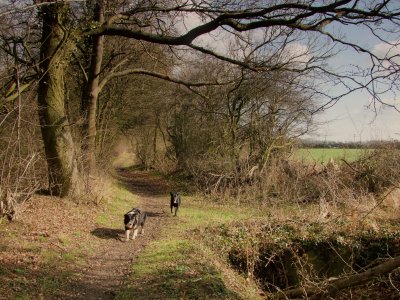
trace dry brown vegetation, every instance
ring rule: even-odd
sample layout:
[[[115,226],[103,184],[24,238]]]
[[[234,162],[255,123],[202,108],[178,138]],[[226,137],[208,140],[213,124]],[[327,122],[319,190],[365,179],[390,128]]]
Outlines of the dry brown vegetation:
[[[219,175],[204,171],[201,176],[195,177],[200,188],[212,194],[224,195],[235,198],[240,202],[264,202],[272,204],[277,203],[293,203],[297,204],[318,203],[322,202],[331,205],[347,205],[354,206],[365,201],[377,204],[399,188],[398,181],[400,177],[399,159],[400,155],[397,149],[389,148],[366,152],[357,160],[350,163],[343,160],[323,165],[319,163],[301,162],[280,158],[274,159],[260,172],[258,166],[251,166],[246,162],[237,173],[221,174]]]
[[[400,278],[397,269],[398,263],[389,259],[400,256],[399,237],[399,188],[398,183],[400,179],[398,150],[390,148],[367,152],[356,161],[352,162],[341,161],[336,163],[332,161],[327,166],[287,160],[276,160],[265,168],[265,173],[254,172],[252,180],[234,181],[227,177],[213,182],[210,188],[210,199],[218,198],[217,194],[225,196],[225,201],[233,201],[238,205],[245,205],[250,202],[272,207],[268,217],[259,219],[233,222],[228,225],[214,226],[202,229],[198,233],[203,236],[203,241],[224,259],[230,261],[231,265],[245,276],[256,281],[273,297],[322,297],[325,293],[336,299],[345,299],[351,295],[357,298],[361,295],[371,298],[397,298],[399,294]],[[389,267],[385,269],[378,264],[386,260]],[[242,178],[248,179],[247,172]]]
[[[53,197],[35,195],[29,201],[25,202],[23,213],[18,220],[10,224],[0,223],[1,236],[0,241],[1,246],[0,257],[0,275],[1,279],[0,288],[2,292],[1,299],[5,294],[11,300],[19,296],[24,297],[47,298],[50,294],[56,294],[66,283],[65,278],[70,277],[83,260],[83,254],[90,253],[92,245],[88,243],[88,234],[85,230],[92,227],[95,215],[96,208],[92,206],[78,205],[70,201],[66,202],[61,201],[55,202]],[[60,297],[65,295],[59,294]]]
[[[315,115],[355,91],[363,90],[370,93],[374,105],[383,101],[389,92],[398,93],[399,63],[392,51],[399,46],[399,9],[396,0],[380,1],[187,1],[37,1],[9,0],[0,6],[0,199],[1,261],[5,266],[0,273],[5,279],[2,288],[11,293],[26,286],[39,298],[48,294],[42,288],[65,280],[51,271],[59,257],[63,258],[61,264],[80,259],[82,237],[80,231],[107,200],[108,176],[114,172],[112,163],[116,146],[122,135],[124,140],[117,152],[125,157],[114,161],[114,167],[126,167],[137,162],[143,170],[162,173],[180,182],[183,191],[197,193],[203,201],[202,220],[207,220],[209,208],[236,207],[256,213],[260,207],[269,212],[251,220],[229,223],[234,214],[224,220],[226,228],[208,225],[216,245],[208,243],[202,222],[197,231],[203,233],[202,241],[251,280],[255,280],[270,294],[286,288],[327,289],[329,277],[320,275],[300,252],[305,245],[297,239],[313,240],[323,238],[322,247],[329,242],[340,248],[344,231],[355,238],[348,245],[363,239],[372,241],[390,236],[393,240],[378,243],[379,249],[394,248],[384,254],[398,255],[395,243],[400,189],[400,155],[397,150],[385,149],[369,152],[355,162],[342,161],[325,165],[294,161],[290,157],[299,138],[313,129]],[[368,31],[377,38],[383,51],[379,53],[326,28],[331,25],[338,29],[350,27]],[[292,256],[299,271],[292,282],[277,268],[277,281],[262,270],[261,265],[275,262],[287,254]],[[353,55],[366,54],[365,64],[342,70],[327,63],[343,50],[350,51]],[[366,265],[349,263],[342,270],[347,279],[381,257],[370,256]],[[216,283],[215,294],[221,288],[223,297],[229,294],[219,276],[218,270],[211,269]],[[124,206],[115,201],[113,215],[118,216]],[[338,94],[329,94],[320,87],[342,90]],[[220,49],[219,41],[206,43],[214,37],[227,43]],[[398,277],[390,277],[389,284],[395,287]],[[274,236],[286,243],[269,243]],[[179,278],[186,271],[177,269],[174,274]],[[186,214],[190,226],[197,221]],[[148,178],[148,174],[140,173],[137,178]],[[41,262],[38,257],[47,257],[49,261]],[[157,183],[149,188],[158,190]],[[78,236],[75,240],[67,231]],[[42,282],[35,282],[36,274]]]
[[[294,293],[300,287],[299,297],[305,290],[320,296],[326,293],[330,285],[338,280],[349,280],[376,266],[387,259],[400,255],[397,186],[397,150],[387,150],[370,153],[356,162],[334,166],[303,165],[297,162],[274,163],[266,167],[269,173],[262,182],[259,173],[255,173],[251,181],[243,181],[237,186],[222,185],[211,193],[205,194],[196,206],[209,222],[208,209],[216,215],[228,212],[233,207],[241,207],[247,211],[246,216],[215,225],[211,222],[194,226],[188,220],[198,220],[193,204],[185,203],[183,214],[185,226],[196,227],[189,236],[209,250],[208,255],[216,255],[221,262],[227,263],[240,274],[263,289],[265,294],[278,297]],[[15,294],[23,292],[38,295],[66,295],[68,283],[80,260],[97,247],[91,248],[88,230],[81,228],[93,228],[93,217],[103,205],[97,206],[62,201],[52,205],[54,198],[35,195],[24,207],[24,218],[2,227],[2,245],[7,245],[1,252],[3,284],[3,288]],[[395,299],[398,295],[399,276],[397,271],[390,271],[368,278],[361,288],[357,285],[338,291],[329,291],[329,295],[337,299],[344,299],[350,295],[367,295],[372,298],[383,297]],[[139,172],[135,180],[138,193],[143,193],[143,178],[148,178],[145,173]],[[119,213],[118,201],[112,213],[103,213],[104,217]],[[149,183],[148,189],[154,192],[159,191],[159,186]],[[213,198],[223,204],[208,204]],[[74,268],[70,269],[67,263],[74,260]],[[134,294],[139,291],[129,290],[126,295]],[[170,244],[168,243],[168,253],[174,250]],[[143,271],[151,282],[153,277]],[[177,243],[181,245],[180,237],[175,237]],[[130,175],[129,170],[119,174]],[[58,273],[51,272],[57,266]],[[199,288],[202,294],[208,290]],[[175,272],[178,277],[182,269]],[[257,207],[262,207],[263,213]]]

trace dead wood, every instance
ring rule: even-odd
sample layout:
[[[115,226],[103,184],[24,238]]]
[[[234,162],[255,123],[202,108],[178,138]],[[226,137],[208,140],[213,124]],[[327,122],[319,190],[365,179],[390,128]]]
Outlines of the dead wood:
[[[400,266],[400,256],[392,258],[372,268],[360,273],[355,274],[345,277],[326,281],[322,282],[316,286],[306,287],[301,287],[283,291],[274,297],[276,299],[292,299],[301,297],[305,296],[309,297],[316,296],[319,298],[324,295],[333,294],[341,290],[351,287],[364,284],[374,279],[379,276],[384,275],[389,273]]]

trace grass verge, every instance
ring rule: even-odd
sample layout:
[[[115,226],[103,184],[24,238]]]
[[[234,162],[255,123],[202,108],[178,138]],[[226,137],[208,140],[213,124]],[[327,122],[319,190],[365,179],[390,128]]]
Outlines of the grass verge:
[[[247,281],[230,268],[193,235],[196,228],[208,226],[212,224],[223,224],[238,219],[243,219],[254,217],[254,211],[232,207],[202,203],[190,197],[184,197],[184,204],[180,211],[178,217],[169,217],[172,219],[168,228],[164,228],[162,238],[151,243],[144,251],[132,267],[132,272],[127,287],[117,294],[116,300],[128,299],[261,299],[260,291],[254,282]]]

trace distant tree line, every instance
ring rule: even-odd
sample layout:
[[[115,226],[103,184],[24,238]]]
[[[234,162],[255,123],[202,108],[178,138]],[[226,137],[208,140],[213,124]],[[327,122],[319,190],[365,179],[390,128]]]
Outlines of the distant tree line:
[[[349,142],[327,141],[322,141],[305,139],[303,140],[299,140],[298,143],[299,148],[335,148],[358,149],[383,149],[385,148],[400,149],[400,140],[373,140],[361,142]]]

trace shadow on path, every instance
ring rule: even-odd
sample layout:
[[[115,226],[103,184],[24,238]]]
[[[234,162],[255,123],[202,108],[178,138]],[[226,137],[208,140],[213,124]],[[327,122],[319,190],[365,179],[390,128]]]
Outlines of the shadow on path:
[[[97,228],[91,231],[91,235],[92,234],[97,237],[103,239],[114,239],[119,240],[122,235],[124,234],[124,230],[122,229],[116,229],[100,227],[101,228]]]
[[[158,197],[167,195],[169,193],[170,187],[167,181],[160,176],[150,175],[144,171],[132,171],[125,169],[117,169],[118,178],[129,191],[133,193],[143,197]]]
[[[166,213],[164,211],[160,212],[152,212],[146,211],[147,215],[147,217],[166,217]]]

